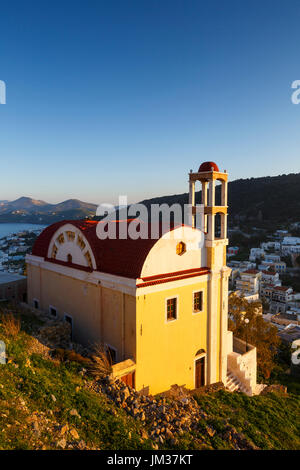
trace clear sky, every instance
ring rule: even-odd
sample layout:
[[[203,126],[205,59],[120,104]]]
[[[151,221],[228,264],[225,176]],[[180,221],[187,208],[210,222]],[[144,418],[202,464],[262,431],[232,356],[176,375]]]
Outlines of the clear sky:
[[[0,79],[7,83],[7,104],[0,106],[0,151],[1,173],[0,199],[13,199],[25,195],[53,202],[74,198],[97,203],[107,202],[116,203],[119,194],[127,194],[131,203],[152,196],[180,193],[188,190],[187,175],[189,169],[197,170],[202,161],[213,160],[230,173],[230,179],[300,172],[300,106],[291,103],[291,83],[300,78],[300,0],[294,0],[206,0],[85,0],[17,1],[1,2],[0,29]]]

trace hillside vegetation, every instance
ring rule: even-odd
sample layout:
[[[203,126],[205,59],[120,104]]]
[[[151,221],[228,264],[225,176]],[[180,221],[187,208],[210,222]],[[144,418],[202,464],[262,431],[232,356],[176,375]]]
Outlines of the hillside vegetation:
[[[7,305],[0,321],[0,339],[6,343],[8,363],[0,365],[0,449],[150,449],[154,448],[169,449],[300,449],[300,395],[274,393],[250,398],[243,394],[227,392],[223,390],[213,393],[202,393],[190,398],[196,411],[192,424],[188,430],[175,433],[172,439],[166,439],[162,444],[158,439],[154,440],[150,435],[153,424],[148,418],[143,421],[130,415],[111,398],[95,386],[95,379],[83,366],[79,357],[77,361],[52,359],[50,350],[35,338],[37,332],[42,325],[41,320],[29,313],[14,308],[15,316],[20,314],[21,326],[6,312],[11,311]],[[179,407],[175,398],[166,398],[166,407],[173,408]],[[165,418],[164,411],[159,411],[157,420],[162,427]],[[160,398],[156,397],[158,404]]]

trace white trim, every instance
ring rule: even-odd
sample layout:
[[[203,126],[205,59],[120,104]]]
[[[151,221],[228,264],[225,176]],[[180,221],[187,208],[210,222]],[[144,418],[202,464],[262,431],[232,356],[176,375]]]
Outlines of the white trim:
[[[42,257],[38,257],[33,255],[27,255],[26,260],[27,264],[60,274],[95,285],[100,285],[104,287],[119,291],[137,297],[150,294],[151,293],[165,291],[185,286],[202,283],[207,284],[210,274],[201,275],[190,277],[183,279],[179,279],[150,286],[136,288],[136,284],[141,284],[143,283],[142,279],[134,279],[115,275],[98,271],[94,271],[91,273],[78,269],[46,261]]]
[[[48,310],[49,316],[50,314],[52,318],[53,317],[57,318],[58,316],[58,310],[55,306],[51,305],[50,304]],[[54,316],[51,312],[51,309],[56,310],[54,311],[56,312]]]
[[[156,284],[151,286],[141,287],[137,288],[136,293],[137,297],[141,296],[156,292],[165,291],[195,284],[200,284],[202,283],[207,285],[209,278],[209,274],[201,275],[167,282]],[[137,280],[138,285],[142,283],[141,280]]]
[[[207,356],[206,352],[200,354],[196,356],[195,355],[194,362],[194,386],[196,389],[196,362],[204,357],[204,387],[207,383]]]
[[[41,257],[37,257],[33,255],[27,255],[26,260],[27,264],[60,274],[95,285],[99,285],[134,296],[136,295],[136,280],[134,279],[123,277],[97,271],[93,271],[92,273],[78,269],[46,261]]]
[[[165,323],[168,324],[172,323],[178,320],[179,318],[179,295],[172,296],[165,298]],[[168,320],[167,317],[167,301],[172,299],[176,299],[176,318],[172,320]]]
[[[192,313],[193,315],[197,315],[204,312],[205,311],[204,306],[204,293],[205,289],[201,288],[203,289],[198,289],[193,291],[192,294]],[[202,293],[202,309],[198,311],[194,311],[194,294],[200,292]]]

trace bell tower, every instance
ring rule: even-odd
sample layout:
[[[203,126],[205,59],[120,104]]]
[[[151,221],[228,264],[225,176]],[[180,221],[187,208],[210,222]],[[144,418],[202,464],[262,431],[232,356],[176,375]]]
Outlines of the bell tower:
[[[198,172],[189,172],[189,201],[192,227],[196,227],[196,216],[198,212],[202,213],[202,229],[205,234],[206,264],[210,271],[207,290],[207,383],[209,384],[220,381],[225,381],[227,372],[227,338],[228,316],[228,281],[231,270],[226,265],[226,248],[228,244],[227,233],[227,195],[228,175],[226,171],[221,172],[215,162],[205,162],[200,165]],[[201,184],[201,206],[195,207],[195,184],[198,180]],[[215,188],[218,181],[221,185],[220,192]]]
[[[195,199],[195,185],[196,181],[200,181],[202,188],[201,203],[204,207],[204,231],[207,235],[207,240],[213,241],[219,239],[227,240],[227,193],[228,175],[226,171],[220,173],[218,166],[213,162],[205,162],[201,164],[197,173],[189,172],[189,203],[191,206],[191,225],[195,227],[196,210]],[[221,181],[221,197],[220,204],[216,204],[216,182]],[[216,227],[216,216],[219,214],[221,223],[219,227]],[[219,232],[217,235],[217,229],[219,228]]]

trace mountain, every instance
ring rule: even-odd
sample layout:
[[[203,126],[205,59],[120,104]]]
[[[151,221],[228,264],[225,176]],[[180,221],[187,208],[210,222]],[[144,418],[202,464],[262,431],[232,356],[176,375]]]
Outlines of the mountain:
[[[37,200],[27,197],[22,197],[14,201],[4,203],[2,207],[2,210],[30,210],[34,208],[46,206],[48,204],[47,203],[43,201]]]
[[[51,206],[51,210],[59,212],[63,211],[78,210],[76,209],[92,211],[95,213],[97,208],[97,205],[90,203],[83,202],[79,200],[75,199],[70,199],[61,203],[54,205]]]
[[[49,224],[60,220],[69,219],[80,219],[88,217],[94,217],[98,205],[80,201],[75,199],[71,199],[57,204],[50,204],[44,201],[38,200],[28,197],[22,197],[14,201],[4,201],[0,202],[0,223],[16,222]]]

